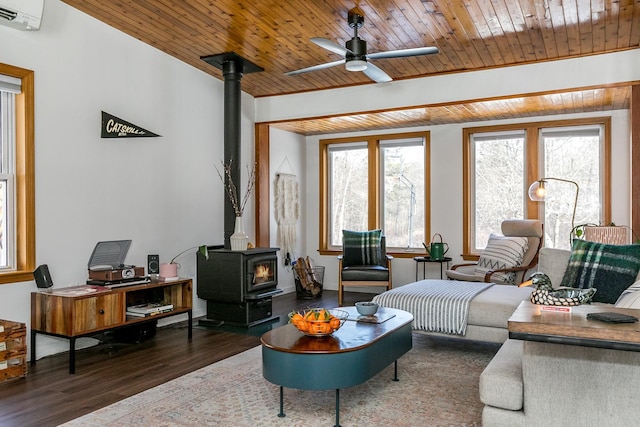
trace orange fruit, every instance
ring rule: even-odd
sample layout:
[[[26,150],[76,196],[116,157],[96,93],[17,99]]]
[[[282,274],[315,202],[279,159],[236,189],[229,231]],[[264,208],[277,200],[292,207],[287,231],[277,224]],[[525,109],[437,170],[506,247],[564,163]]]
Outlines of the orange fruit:
[[[331,327],[332,330],[335,330],[339,328],[341,323],[340,319],[336,317],[332,317],[329,323]]]
[[[330,324],[330,322],[324,322],[322,323],[323,327],[323,333],[328,334],[332,332],[333,330],[333,329]]]
[[[309,322],[308,322],[304,320],[300,320],[296,326],[300,331],[305,332],[308,330],[309,326]]]
[[[330,325],[326,322],[311,322],[311,324],[309,332],[313,333],[314,334],[326,334],[331,332],[331,330]]]

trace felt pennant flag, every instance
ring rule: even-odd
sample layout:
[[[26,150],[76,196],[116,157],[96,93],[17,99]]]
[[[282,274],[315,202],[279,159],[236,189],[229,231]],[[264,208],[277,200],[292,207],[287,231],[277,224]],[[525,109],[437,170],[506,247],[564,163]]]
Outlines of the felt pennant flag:
[[[140,127],[103,111],[102,113],[101,138],[121,138],[144,137],[156,137],[161,136]]]

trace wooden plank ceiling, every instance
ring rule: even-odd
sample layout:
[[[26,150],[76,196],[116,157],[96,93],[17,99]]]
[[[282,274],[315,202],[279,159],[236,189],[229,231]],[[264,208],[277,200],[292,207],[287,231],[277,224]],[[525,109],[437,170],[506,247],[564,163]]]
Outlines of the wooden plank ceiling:
[[[241,89],[255,97],[262,97],[356,85],[375,84],[362,72],[349,72],[341,65],[295,76],[285,76],[286,72],[337,60],[341,57],[310,42],[311,37],[322,37],[343,45],[354,36],[346,21],[348,10],[358,5],[366,20],[357,34],[367,42],[368,53],[427,46],[436,46],[441,53],[426,56],[375,60],[375,64],[396,80],[556,60],[640,48],[640,0],[368,0],[327,0],[321,1],[297,0],[62,0],[68,4],[182,61],[222,80],[222,72],[201,60],[203,56],[233,51],[266,70],[244,75]],[[569,87],[565,93],[540,94],[510,99],[474,101],[462,105],[432,106],[392,112],[362,114],[342,119],[334,118],[274,125],[303,134],[338,132],[361,129],[397,127],[548,114],[628,108],[630,89],[626,86],[578,90]]]

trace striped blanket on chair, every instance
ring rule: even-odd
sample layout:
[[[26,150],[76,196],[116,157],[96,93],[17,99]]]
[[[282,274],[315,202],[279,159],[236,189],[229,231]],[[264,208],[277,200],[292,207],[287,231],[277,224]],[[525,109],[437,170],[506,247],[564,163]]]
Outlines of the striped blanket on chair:
[[[450,334],[465,335],[470,303],[474,296],[494,285],[490,283],[443,280],[422,280],[387,291],[374,297],[373,301],[384,307],[399,309],[409,312],[414,316],[413,329]]]

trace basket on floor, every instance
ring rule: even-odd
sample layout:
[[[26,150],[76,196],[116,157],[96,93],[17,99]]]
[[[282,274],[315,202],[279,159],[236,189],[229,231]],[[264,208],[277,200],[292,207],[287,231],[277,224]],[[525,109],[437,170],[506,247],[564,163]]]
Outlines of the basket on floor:
[[[305,268],[304,266],[298,267],[297,263],[293,270],[295,284],[297,297],[303,299],[312,299],[320,297],[322,295],[324,271],[325,267],[323,266],[318,266],[310,268]]]

